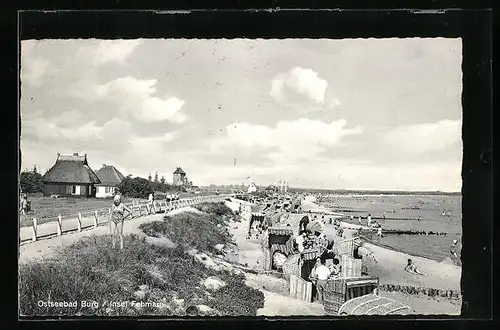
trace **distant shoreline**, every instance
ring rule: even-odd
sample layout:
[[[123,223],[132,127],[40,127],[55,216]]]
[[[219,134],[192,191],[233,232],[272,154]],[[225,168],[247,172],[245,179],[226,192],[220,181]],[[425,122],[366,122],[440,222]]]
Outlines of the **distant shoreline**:
[[[430,191],[387,191],[365,190],[340,190],[318,189],[296,188],[289,188],[289,192],[298,192],[319,193],[323,193],[337,195],[346,195],[369,196],[378,196],[376,195],[393,196],[410,195],[415,196],[460,196],[463,194],[460,192],[452,192]]]

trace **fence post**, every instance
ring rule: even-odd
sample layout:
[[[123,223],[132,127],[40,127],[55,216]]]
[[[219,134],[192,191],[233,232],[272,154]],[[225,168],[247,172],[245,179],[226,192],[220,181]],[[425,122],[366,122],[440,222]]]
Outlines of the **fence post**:
[[[32,240],[34,243],[37,239],[37,219],[35,218],[33,218],[32,233]]]
[[[81,212],[78,213],[77,222],[78,228],[78,232],[81,232]]]
[[[57,236],[61,236],[62,234],[62,215],[60,214],[58,215],[57,230]]]
[[[96,209],[94,212],[94,228],[97,228],[98,224],[98,213]]]

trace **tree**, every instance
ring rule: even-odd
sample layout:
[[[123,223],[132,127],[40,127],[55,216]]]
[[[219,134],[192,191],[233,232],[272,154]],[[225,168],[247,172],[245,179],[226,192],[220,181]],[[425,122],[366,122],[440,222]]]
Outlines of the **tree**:
[[[152,178],[151,174],[149,174],[148,179],[151,183],[152,180]]]
[[[158,183],[159,182],[158,177],[158,172],[155,172],[154,181],[156,183]]]
[[[165,183],[165,179],[163,175],[160,180],[160,182],[163,186]]]
[[[37,171],[36,164],[35,166],[34,164],[33,173],[37,174],[38,172]]]
[[[126,177],[120,184],[118,188],[121,193],[125,196],[137,198],[147,198],[148,195],[154,191],[152,185],[150,181],[146,179],[137,177],[133,178]]]
[[[37,173],[35,168],[33,171],[31,171],[25,170],[21,172],[20,177],[20,185],[23,192],[28,193],[37,193],[42,192],[43,184],[42,182],[42,178],[41,174]]]

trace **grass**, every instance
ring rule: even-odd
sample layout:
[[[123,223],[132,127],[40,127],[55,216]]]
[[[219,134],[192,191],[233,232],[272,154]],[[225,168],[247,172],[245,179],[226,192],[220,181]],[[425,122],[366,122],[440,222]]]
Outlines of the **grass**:
[[[202,203],[194,206],[194,209],[195,208],[202,212],[216,216],[223,217],[234,217],[235,215],[233,211],[223,203]]]
[[[83,214],[106,209],[110,207],[112,203],[112,199],[83,198],[73,197],[62,197],[58,198],[40,197],[29,197],[28,200],[31,201],[31,211],[24,215],[20,215],[21,226],[28,226],[32,224],[32,220],[35,216],[38,220],[38,224],[55,220],[60,213],[64,221],[64,217],[75,215],[79,212]],[[124,200],[125,204],[133,200],[125,197]]]
[[[181,245],[187,248],[193,247],[200,251],[216,252],[215,245],[220,244],[228,245],[233,244],[232,240],[227,228],[228,217],[216,216],[209,214],[198,214],[190,212],[184,212],[173,216],[165,216],[163,221],[157,221],[140,224],[139,228],[149,236],[160,237],[164,236]]]
[[[64,220],[71,216],[76,216],[80,212],[83,214],[90,214],[96,210],[100,211],[104,211],[111,206],[112,200],[108,198],[107,199],[87,198],[69,197],[51,198],[38,195],[28,195],[28,199],[31,203],[31,211],[24,215],[20,215],[20,226],[23,227],[32,225],[32,219],[36,217],[39,224],[57,220],[58,215],[61,214]],[[201,196],[210,195],[210,193],[202,193],[198,195],[187,193],[179,193],[180,198],[200,197]],[[124,202],[128,203],[135,199],[124,197]]]
[[[52,315],[88,315],[111,316],[164,315],[186,315],[186,308],[193,305],[204,304],[216,309],[223,315],[242,315],[255,316],[258,309],[263,307],[264,297],[261,291],[246,286],[244,276],[224,271],[220,272],[207,268],[185,252],[186,247],[194,247],[202,251],[214,251],[214,244],[231,244],[231,237],[226,228],[227,217],[184,212],[140,227],[145,232],[153,236],[167,236],[180,245],[174,249],[149,244],[143,239],[133,235],[125,236],[125,248],[121,252],[111,248],[109,236],[96,236],[83,239],[72,245],[57,251],[52,257],[41,262],[32,262],[20,266],[19,273],[20,285],[19,290],[21,315],[33,316]],[[134,296],[140,285],[148,285],[150,290],[144,301],[166,304],[164,308],[131,306]],[[210,276],[219,276],[227,285],[215,292],[208,293],[199,282]],[[39,307],[38,301],[77,301],[77,307]],[[98,302],[97,308],[83,308],[80,302],[91,300]],[[128,306],[109,308],[109,301],[122,302],[129,302]],[[182,308],[175,304],[174,297],[185,300]]]

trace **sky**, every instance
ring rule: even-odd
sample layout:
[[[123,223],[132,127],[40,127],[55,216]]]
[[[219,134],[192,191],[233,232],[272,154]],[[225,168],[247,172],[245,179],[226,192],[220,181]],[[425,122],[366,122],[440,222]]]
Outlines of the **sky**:
[[[462,116],[462,44],[461,39],[429,38],[365,39],[161,39],[108,40],[86,39],[62,40],[26,40],[21,42],[21,97],[20,101],[22,169],[35,166],[43,173],[54,164],[58,153],[86,153],[91,167],[96,171],[104,164],[113,165],[125,175],[146,177],[157,172],[169,182],[176,167],[180,165],[194,185],[223,184],[241,184],[249,175],[259,186],[286,179],[291,187],[337,189],[461,191],[462,142],[461,138]]]

